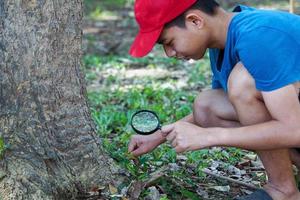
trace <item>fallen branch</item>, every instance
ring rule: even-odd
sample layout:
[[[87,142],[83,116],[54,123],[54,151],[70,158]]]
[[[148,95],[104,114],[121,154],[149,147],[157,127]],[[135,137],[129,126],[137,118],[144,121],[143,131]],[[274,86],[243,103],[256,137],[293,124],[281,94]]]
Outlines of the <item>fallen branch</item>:
[[[150,179],[144,182],[145,183],[145,187],[149,187],[152,186],[152,185],[156,180],[165,175],[168,170],[169,170],[169,166],[167,165],[164,166],[150,175]]]
[[[227,177],[217,174],[213,173],[213,172],[206,168],[202,170],[202,172],[208,175],[215,177],[219,179],[221,179],[231,182],[236,183],[236,184],[244,186],[250,189],[256,190],[259,188],[255,186],[251,184],[250,184],[237,180]]]

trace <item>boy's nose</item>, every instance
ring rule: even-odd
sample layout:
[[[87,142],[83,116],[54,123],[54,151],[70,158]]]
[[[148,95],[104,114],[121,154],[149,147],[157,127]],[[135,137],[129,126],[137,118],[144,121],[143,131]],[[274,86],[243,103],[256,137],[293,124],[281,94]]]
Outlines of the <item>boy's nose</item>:
[[[169,46],[164,45],[164,49],[167,56],[170,57],[176,57],[176,51],[174,49]]]

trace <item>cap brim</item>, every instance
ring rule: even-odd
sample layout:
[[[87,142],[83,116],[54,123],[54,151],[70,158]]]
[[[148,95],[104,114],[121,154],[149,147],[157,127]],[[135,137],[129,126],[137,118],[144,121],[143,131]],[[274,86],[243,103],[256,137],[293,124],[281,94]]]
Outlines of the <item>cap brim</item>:
[[[162,31],[163,27],[162,28],[149,32],[145,33],[139,32],[134,41],[130,49],[129,54],[134,57],[141,57],[145,56],[152,50],[158,39]]]

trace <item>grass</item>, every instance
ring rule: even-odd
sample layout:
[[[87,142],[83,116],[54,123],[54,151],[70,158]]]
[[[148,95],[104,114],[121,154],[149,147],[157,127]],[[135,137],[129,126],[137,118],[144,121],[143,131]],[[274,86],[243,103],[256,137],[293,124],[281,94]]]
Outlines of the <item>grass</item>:
[[[8,147],[9,146],[4,143],[4,140],[1,136],[0,138],[0,158],[2,158],[2,157],[5,152],[5,151]]]
[[[91,0],[84,0],[84,15],[87,19],[92,20],[114,20],[118,19],[118,10],[119,10],[125,7],[131,7],[133,4],[133,0],[103,0],[99,1]]]
[[[133,2],[129,0],[113,0],[115,1],[107,0],[96,1],[94,0],[84,0],[84,7],[86,12],[90,12],[94,10],[95,8],[99,8],[107,10],[111,9],[120,8],[124,6],[128,3]]]

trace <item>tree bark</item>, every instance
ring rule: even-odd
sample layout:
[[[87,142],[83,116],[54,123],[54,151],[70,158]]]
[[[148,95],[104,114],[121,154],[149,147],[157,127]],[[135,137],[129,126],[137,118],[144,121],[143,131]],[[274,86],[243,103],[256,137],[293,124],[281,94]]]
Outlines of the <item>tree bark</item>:
[[[82,32],[81,28],[82,14],[82,0],[0,0],[0,135],[7,147],[0,161],[0,192],[2,199],[44,199],[74,199],[80,193],[95,185],[104,186],[119,178],[117,174],[118,169],[113,162],[103,151],[100,146],[100,141],[95,132],[95,128],[90,116],[88,105],[86,101],[86,89],[83,76],[80,71],[81,57],[81,44]]]

